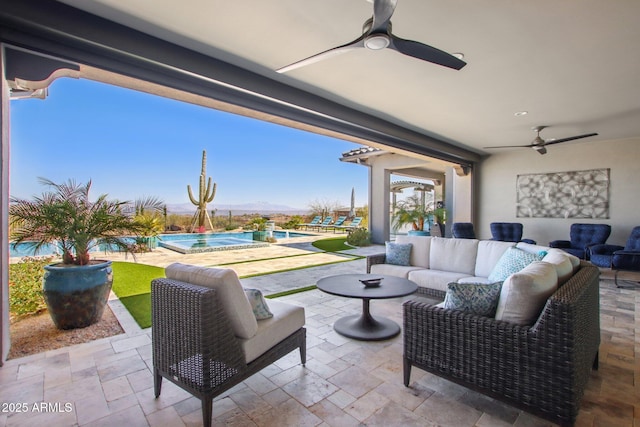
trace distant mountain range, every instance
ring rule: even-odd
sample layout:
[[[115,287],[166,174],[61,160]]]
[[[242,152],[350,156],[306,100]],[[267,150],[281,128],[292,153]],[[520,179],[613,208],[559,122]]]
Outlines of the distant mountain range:
[[[290,206],[273,204],[266,202],[251,202],[253,203],[235,204],[217,204],[213,203],[206,206],[209,212],[215,208],[217,211],[216,215],[227,215],[230,210],[233,215],[252,214],[250,213],[263,214],[273,214],[277,213],[290,214],[304,214],[308,213],[308,209],[296,208]],[[195,213],[196,207],[191,203],[182,203],[178,204],[167,204],[167,210],[169,214],[191,214]]]

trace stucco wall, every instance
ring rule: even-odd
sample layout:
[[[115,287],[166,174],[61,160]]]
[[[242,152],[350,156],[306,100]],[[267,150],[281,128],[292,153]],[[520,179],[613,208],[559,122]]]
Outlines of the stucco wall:
[[[604,223],[612,225],[612,234],[607,243],[624,245],[631,229],[640,224],[640,138],[623,140],[594,142],[575,142],[549,147],[547,155],[540,155],[532,149],[515,149],[495,154],[484,160],[480,165],[477,204],[477,214],[475,224],[476,232],[480,238],[491,238],[489,224],[494,221],[519,222],[524,223],[524,237],[533,239],[543,245],[554,239],[569,239],[569,227],[573,222],[594,223]],[[595,169],[610,168],[610,218],[605,220],[549,218],[517,218],[515,205],[516,201],[516,178],[518,174],[543,173]]]

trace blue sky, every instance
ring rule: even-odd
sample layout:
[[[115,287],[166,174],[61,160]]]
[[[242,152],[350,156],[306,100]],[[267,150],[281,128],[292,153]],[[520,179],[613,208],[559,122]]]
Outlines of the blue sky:
[[[86,80],[60,79],[51,84],[47,100],[16,100],[11,102],[11,162],[10,191],[12,196],[27,198],[41,194],[44,189],[36,179],[41,176],[59,183],[73,177],[78,182],[93,181],[93,195],[107,193],[114,199],[131,200],[144,196],[157,196],[169,204],[188,203],[187,183],[197,192],[203,150],[207,150],[207,173],[218,185],[216,198],[208,208],[213,209],[216,205],[264,202],[304,209],[313,201],[336,201],[349,206],[351,189],[355,187],[357,207],[366,204],[368,187],[367,167],[338,161],[341,154],[358,146],[352,143],[139,92]]]

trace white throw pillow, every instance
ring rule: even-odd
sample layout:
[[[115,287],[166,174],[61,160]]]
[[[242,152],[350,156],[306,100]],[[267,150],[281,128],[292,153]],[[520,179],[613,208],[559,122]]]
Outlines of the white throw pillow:
[[[556,269],[552,264],[542,261],[534,261],[522,270],[509,276],[504,282],[501,291],[495,318],[501,320],[523,325],[533,325],[538,318],[548,298],[554,293],[557,288],[558,279]]]
[[[235,335],[242,338],[250,338],[258,332],[258,325],[250,304],[244,292],[241,284],[234,270],[218,268],[210,268],[178,263],[174,263],[165,268],[165,273],[167,278],[215,289],[220,303],[228,317]]]

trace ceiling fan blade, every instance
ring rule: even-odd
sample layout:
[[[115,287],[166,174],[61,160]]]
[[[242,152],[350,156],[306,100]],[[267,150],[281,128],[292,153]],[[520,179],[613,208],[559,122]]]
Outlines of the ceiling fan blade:
[[[552,141],[545,142],[545,145],[549,145],[561,143],[570,141],[598,135],[598,133],[591,133],[587,134],[579,135],[576,136],[565,138],[554,140],[550,140]]]
[[[532,144],[528,145],[521,145],[503,146],[495,146],[483,147],[483,149],[489,149],[508,148],[531,148],[535,146]]]
[[[391,17],[393,14],[397,4],[397,0],[374,0],[374,5],[373,20],[369,33],[383,32],[387,32]]]
[[[448,53],[428,45],[422,44],[422,43],[410,40],[406,40],[393,35],[391,35],[390,45],[388,47],[406,55],[419,59],[454,69],[459,70],[465,66],[467,63]]]
[[[341,46],[333,48],[298,61],[283,67],[276,70],[279,73],[283,73],[318,62],[333,56],[344,53],[350,50],[364,47],[364,40],[365,36],[364,35],[351,42]]]

